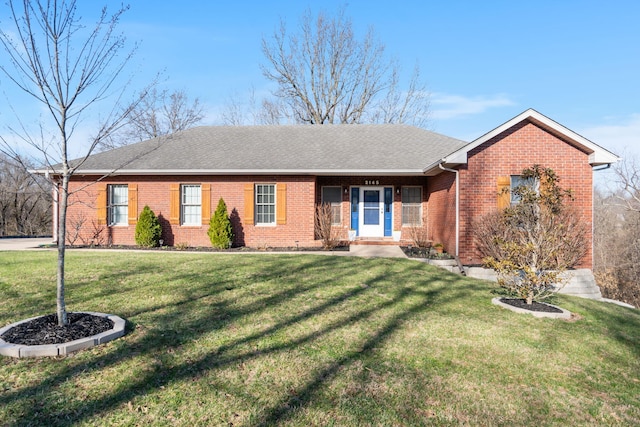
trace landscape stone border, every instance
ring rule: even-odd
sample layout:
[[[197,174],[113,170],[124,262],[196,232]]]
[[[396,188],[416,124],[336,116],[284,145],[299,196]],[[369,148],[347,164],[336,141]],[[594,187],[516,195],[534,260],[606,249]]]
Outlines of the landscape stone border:
[[[68,355],[74,352],[96,346],[118,338],[124,336],[125,332],[125,320],[118,316],[109,314],[93,312],[82,312],[90,315],[107,318],[113,322],[113,328],[99,334],[68,342],[59,344],[37,345],[25,345],[9,343],[0,338],[0,355],[19,358],[31,357],[60,356]],[[0,329],[0,336],[12,327],[38,318],[43,316],[37,316],[32,318],[26,319],[1,328]]]
[[[501,297],[497,297],[492,299],[492,303],[501,307],[508,309],[517,313],[526,314],[530,314],[536,317],[543,318],[570,319],[572,314],[568,311],[560,307],[551,304],[541,303],[555,308],[562,311],[562,313],[541,312],[529,310],[524,309],[507,304],[501,301]]]

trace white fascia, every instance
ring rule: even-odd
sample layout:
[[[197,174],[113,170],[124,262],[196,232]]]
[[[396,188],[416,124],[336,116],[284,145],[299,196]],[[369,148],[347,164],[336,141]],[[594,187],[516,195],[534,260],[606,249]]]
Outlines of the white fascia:
[[[429,166],[425,171],[432,169],[439,164],[445,164],[450,166],[457,165],[466,164],[468,159],[468,153],[472,150],[512,127],[525,120],[529,120],[533,123],[567,140],[571,144],[589,154],[589,162],[592,166],[596,166],[614,163],[620,160],[618,156],[558,123],[533,109],[529,109],[515,117],[447,156],[439,162]]]
[[[242,169],[218,169],[214,170],[188,169],[162,170],[136,169],[123,169],[119,170],[79,170],[74,173],[75,176],[91,175],[110,176],[133,175],[142,175],[146,176],[157,175],[167,176],[172,175],[235,175],[299,175],[322,176],[338,176],[342,175],[357,176],[423,176],[423,171],[419,169],[370,170],[366,169],[344,170],[327,170],[323,169],[319,170],[293,169],[258,169],[254,170]],[[34,170],[33,173],[42,174],[49,173],[55,175],[57,171],[49,170]]]

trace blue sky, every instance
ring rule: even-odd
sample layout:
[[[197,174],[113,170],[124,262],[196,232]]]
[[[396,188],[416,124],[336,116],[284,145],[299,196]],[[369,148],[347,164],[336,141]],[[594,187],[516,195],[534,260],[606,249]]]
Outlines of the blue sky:
[[[190,97],[197,97],[206,105],[207,116],[204,124],[220,124],[220,112],[229,97],[245,98],[252,87],[259,96],[273,88],[261,74],[261,38],[270,35],[283,18],[292,29],[305,10],[333,12],[344,6],[359,36],[371,25],[388,53],[399,61],[408,76],[417,62],[431,94],[431,129],[464,140],[473,140],[529,108],[533,108],[619,155],[629,152],[640,158],[640,24],[640,1],[545,0],[535,2],[493,1],[377,1],[367,0],[309,2],[299,1],[165,1],[135,0],[119,26],[130,42],[139,42],[139,47],[130,69],[136,72],[135,81],[142,84],[162,70],[164,88],[185,90]],[[11,113],[0,104],[0,122],[10,121]],[[7,97],[7,82],[0,79],[0,88]],[[115,8],[119,2],[107,1],[107,5]],[[93,1],[81,7],[95,6]],[[6,25],[4,11],[1,25]]]

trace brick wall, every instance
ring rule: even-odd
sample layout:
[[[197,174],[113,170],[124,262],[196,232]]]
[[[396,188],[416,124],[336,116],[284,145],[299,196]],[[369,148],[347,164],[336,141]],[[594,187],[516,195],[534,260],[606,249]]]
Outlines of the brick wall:
[[[462,190],[460,196],[460,258],[463,264],[479,264],[481,260],[475,249],[473,233],[473,222],[497,208],[497,180],[499,176],[519,175],[522,170],[535,164],[552,168],[560,178],[560,187],[573,190],[574,201],[568,202],[573,206],[588,230],[587,237],[589,244],[588,251],[580,267],[585,268],[592,268],[592,202],[593,192],[592,169],[588,162],[588,154],[581,151],[554,135],[532,123],[525,121],[498,135],[470,152],[468,158],[468,164],[460,168],[460,186]]]
[[[429,177],[427,186],[428,196],[428,233],[434,243],[442,243],[446,252],[451,254],[455,254],[456,197],[456,190],[455,173],[445,171],[435,177]]]
[[[109,226],[98,224],[98,210],[97,201],[99,188],[109,184],[137,184],[137,195],[138,215],[147,204],[162,221],[164,245],[186,244],[192,246],[211,246],[207,233],[208,224],[197,226],[182,226],[169,223],[170,209],[170,185],[178,183],[183,184],[211,184],[210,198],[211,214],[214,212],[220,198],[224,199],[234,227],[234,244],[244,246],[259,247],[263,246],[278,247],[312,246],[318,243],[314,239],[314,221],[315,177],[299,176],[255,176],[251,177],[217,176],[194,177],[190,176],[117,176],[108,178],[98,183],[92,183],[93,178],[74,177],[70,185],[71,191],[77,191],[68,212],[68,227],[71,237],[79,227],[80,234],[74,243],[79,244],[89,241],[99,231],[101,243],[134,245],[135,225]],[[245,217],[244,184],[252,185],[256,183],[286,184],[286,223],[281,225],[259,225],[247,224]]]

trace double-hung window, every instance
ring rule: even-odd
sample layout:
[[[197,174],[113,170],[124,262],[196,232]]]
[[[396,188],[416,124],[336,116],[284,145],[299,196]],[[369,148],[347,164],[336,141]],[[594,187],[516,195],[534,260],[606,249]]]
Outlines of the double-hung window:
[[[422,187],[402,187],[402,224],[406,226],[420,226],[422,223]]]
[[[276,223],[276,188],[275,184],[255,184],[255,220],[256,224],[270,225]]]
[[[128,225],[128,185],[116,184],[108,185],[108,225]]]
[[[187,185],[181,185],[181,225],[201,225],[202,206],[201,203],[201,185],[185,184]]]
[[[332,218],[332,224],[337,225],[341,224],[341,214],[342,194],[341,187],[322,187],[322,204],[328,204],[331,206]]]

